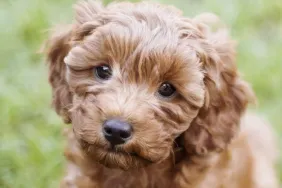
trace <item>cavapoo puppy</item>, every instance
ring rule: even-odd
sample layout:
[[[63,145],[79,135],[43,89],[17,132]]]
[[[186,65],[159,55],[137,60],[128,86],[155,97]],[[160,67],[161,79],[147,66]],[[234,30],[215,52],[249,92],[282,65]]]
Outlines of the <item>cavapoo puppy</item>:
[[[53,93],[53,107],[66,123],[72,123],[72,129],[65,131],[69,141],[65,153],[68,161],[66,175],[61,183],[61,187],[82,188],[254,188],[278,188],[274,167],[276,152],[273,136],[267,123],[254,115],[244,113],[249,103],[254,101],[253,92],[246,82],[242,80],[236,68],[234,42],[229,38],[225,29],[220,29],[216,16],[209,14],[204,14],[194,18],[183,17],[180,11],[171,7],[148,2],[134,3],[112,3],[106,7],[95,1],[82,1],[75,5],[75,19],[71,25],[55,29],[46,44],[46,52],[49,69],[49,79]]]

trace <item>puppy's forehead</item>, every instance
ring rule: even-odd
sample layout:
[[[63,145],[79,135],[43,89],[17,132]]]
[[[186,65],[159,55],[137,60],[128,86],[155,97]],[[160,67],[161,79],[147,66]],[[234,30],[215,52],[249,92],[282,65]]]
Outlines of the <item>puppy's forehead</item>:
[[[113,7],[99,15],[94,19],[103,20],[103,24],[97,27],[89,36],[85,37],[78,47],[70,52],[67,64],[83,69],[90,68],[104,63],[112,65],[113,71],[119,71],[120,75],[127,80],[136,82],[143,81],[149,82],[174,81],[187,81],[192,73],[199,71],[199,66],[195,51],[185,44],[181,38],[182,33],[178,24],[181,19],[178,13],[174,12],[169,9],[152,6],[145,6],[140,3],[140,7],[136,6],[126,7]]]
[[[158,82],[161,80],[178,80],[177,76],[181,77],[182,80],[185,79],[184,73],[190,71],[188,70],[192,66],[198,67],[195,63],[197,62],[195,52],[190,48],[181,43],[179,33],[173,25],[171,21],[167,21],[159,19],[154,20],[155,26],[150,22],[133,18],[132,19],[115,21],[110,22],[105,25],[98,28],[96,30],[93,34],[86,39],[85,43],[86,49],[91,49],[93,58],[99,59],[112,64],[120,70],[123,76],[127,76],[127,79],[134,81]]]

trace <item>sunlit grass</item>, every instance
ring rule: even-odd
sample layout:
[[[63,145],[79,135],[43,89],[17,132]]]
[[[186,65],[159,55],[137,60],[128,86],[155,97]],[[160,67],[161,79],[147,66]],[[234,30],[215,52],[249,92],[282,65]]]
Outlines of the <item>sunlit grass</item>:
[[[58,187],[59,180],[62,174],[64,161],[62,153],[64,143],[61,132],[64,125],[50,107],[51,95],[50,88],[47,82],[47,72],[41,56],[36,53],[46,36],[46,30],[52,25],[60,23],[67,23],[71,20],[73,0],[0,0],[0,112],[0,187],[18,187],[29,188]],[[239,41],[238,50],[238,65],[245,78],[253,85],[259,100],[258,112],[269,119],[273,124],[279,137],[280,149],[282,149],[282,129],[281,122],[282,102],[280,98],[282,91],[282,16],[282,2],[278,0],[259,0],[255,1],[249,0],[245,1],[239,0],[219,0],[215,1],[203,0],[196,1],[192,0],[177,0],[173,1],[162,0],[162,2],[176,5],[185,11],[185,15],[192,16],[205,11],[216,12],[231,29],[232,36]],[[278,169],[282,169],[281,164]],[[282,176],[280,171],[280,180]]]

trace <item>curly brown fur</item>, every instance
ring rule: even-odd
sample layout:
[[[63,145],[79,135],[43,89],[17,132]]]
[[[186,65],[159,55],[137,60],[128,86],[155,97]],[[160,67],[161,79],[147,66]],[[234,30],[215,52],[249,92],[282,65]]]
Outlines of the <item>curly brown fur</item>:
[[[235,63],[234,41],[230,40],[225,29],[218,29],[213,33],[211,25],[216,17],[209,14],[204,14],[192,19],[183,17],[176,8],[146,2],[136,3],[113,3],[105,7],[97,2],[83,1],[76,5],[75,21],[71,26],[56,30],[47,43],[47,54],[50,74],[49,78],[53,91],[53,104],[58,114],[68,123],[72,123],[73,131],[67,131],[69,146],[65,153],[68,160],[67,176],[62,183],[62,187],[193,187],[197,188],[208,187],[277,187],[273,169],[274,157],[260,157],[260,163],[265,164],[266,178],[260,178],[259,169],[256,155],[260,148],[250,141],[254,138],[251,132],[257,129],[269,130],[263,125],[250,129],[240,127],[247,127],[254,122],[241,123],[243,115],[249,102],[254,100],[253,92],[245,81],[239,76]],[[102,133],[102,123],[111,118],[119,118],[131,124],[134,131],[133,137],[124,144],[116,146],[114,152]],[[111,67],[113,74],[109,80],[103,81],[94,76],[93,69],[105,63]],[[163,98],[157,92],[162,82],[169,82],[176,88],[177,94],[170,98]],[[263,137],[272,138],[271,132]],[[268,138],[269,147],[274,145]],[[274,148],[268,151],[274,153]]]

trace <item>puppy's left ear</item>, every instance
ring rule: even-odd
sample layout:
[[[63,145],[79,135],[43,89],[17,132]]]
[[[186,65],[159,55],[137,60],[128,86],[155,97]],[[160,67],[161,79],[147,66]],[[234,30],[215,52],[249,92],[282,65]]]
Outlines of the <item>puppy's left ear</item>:
[[[241,117],[249,102],[254,102],[254,95],[251,89],[246,82],[242,80],[238,73],[235,61],[235,55],[234,42],[230,40],[226,29],[219,29],[215,32],[211,31],[214,29],[203,22],[218,23],[215,15],[207,14],[196,18],[186,25],[186,30],[188,33],[185,40],[190,47],[195,50],[205,76],[204,75],[205,95],[204,104],[186,132],[183,135],[183,143],[188,153],[199,155],[204,155],[213,151],[220,151],[225,148],[238,131]]]

